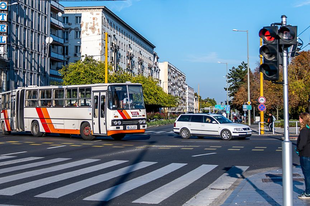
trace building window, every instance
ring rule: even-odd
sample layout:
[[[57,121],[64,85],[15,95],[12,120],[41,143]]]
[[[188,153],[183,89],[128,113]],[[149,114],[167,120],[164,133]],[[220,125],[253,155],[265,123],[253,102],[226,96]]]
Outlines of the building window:
[[[80,38],[81,34],[81,31],[75,31],[75,37],[76,39],[80,39],[81,37]]]
[[[81,22],[81,16],[76,16],[75,18],[75,22],[76,24],[80,24]]]
[[[75,53],[79,54],[80,52],[80,46],[75,46]]]
[[[68,16],[64,17],[63,16],[63,20],[64,24],[68,24]]]
[[[64,33],[64,38],[65,42],[68,42],[69,34],[68,30],[67,32],[66,30]]]

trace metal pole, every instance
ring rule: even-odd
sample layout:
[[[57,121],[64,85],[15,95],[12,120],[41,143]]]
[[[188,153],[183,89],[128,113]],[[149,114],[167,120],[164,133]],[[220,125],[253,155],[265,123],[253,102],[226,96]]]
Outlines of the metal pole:
[[[246,30],[247,36],[247,63],[248,79],[248,102],[251,102],[250,95],[250,76],[249,61],[249,41],[248,34],[248,30]],[[248,124],[250,127],[251,123],[251,113],[249,109],[248,111]]]
[[[228,96],[228,63],[226,63],[226,95],[227,93],[226,102],[227,102],[226,105],[229,105]]]
[[[108,83],[108,34],[106,31],[105,36],[105,83]]]
[[[286,206],[292,206],[293,204],[293,196],[292,162],[292,144],[290,140],[289,139],[289,118],[288,101],[289,103],[288,96],[288,50],[287,48],[283,48],[283,85],[284,107],[284,139],[282,143],[282,149],[283,147],[282,154],[283,176],[283,205]],[[286,21],[287,16],[283,15],[281,16],[282,22],[282,26],[285,26],[287,22]]]
[[[261,134],[264,134],[264,111],[260,111],[260,118]],[[260,72],[260,96],[264,96],[263,91],[263,74],[264,73]],[[260,56],[260,65],[262,64],[263,60],[263,58],[261,54]],[[262,46],[262,38],[260,38],[260,46]]]

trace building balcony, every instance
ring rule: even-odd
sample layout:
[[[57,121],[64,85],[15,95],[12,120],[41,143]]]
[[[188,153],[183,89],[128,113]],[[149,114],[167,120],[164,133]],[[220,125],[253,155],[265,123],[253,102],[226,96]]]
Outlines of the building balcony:
[[[50,55],[51,60],[58,61],[58,62],[65,61],[64,55],[55,53],[56,52],[51,52]]]
[[[53,0],[51,2],[51,8],[56,11],[59,12],[65,13],[64,12],[64,6],[63,6],[57,2]]]
[[[50,35],[53,39],[52,45],[53,44],[57,44],[55,45],[63,46],[64,42],[64,39],[60,37],[58,37],[54,35]]]
[[[57,70],[51,69],[50,71],[50,75],[58,76],[62,76],[61,75]]]
[[[56,29],[64,30],[64,24],[60,21],[52,17],[51,18],[51,26],[58,28]]]

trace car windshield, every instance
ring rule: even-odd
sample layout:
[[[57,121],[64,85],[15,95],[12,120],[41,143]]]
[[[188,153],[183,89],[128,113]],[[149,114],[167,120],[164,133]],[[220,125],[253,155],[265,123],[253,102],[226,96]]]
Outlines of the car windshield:
[[[218,122],[222,124],[225,123],[231,123],[233,122],[223,116],[213,116]]]

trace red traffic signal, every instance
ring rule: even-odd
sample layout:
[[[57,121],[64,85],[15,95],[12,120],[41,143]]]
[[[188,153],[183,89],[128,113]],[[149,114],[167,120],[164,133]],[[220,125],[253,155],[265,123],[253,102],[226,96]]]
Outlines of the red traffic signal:
[[[278,28],[277,26],[269,26],[267,27],[263,27],[259,32],[259,36],[265,41],[263,42],[270,43],[271,43],[278,39],[278,34],[277,36]]]

